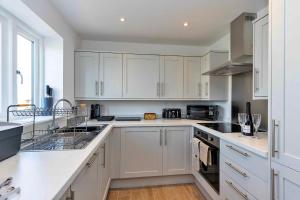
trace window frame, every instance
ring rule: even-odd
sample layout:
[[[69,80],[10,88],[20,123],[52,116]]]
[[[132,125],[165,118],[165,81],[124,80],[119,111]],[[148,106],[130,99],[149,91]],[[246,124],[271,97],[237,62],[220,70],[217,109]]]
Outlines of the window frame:
[[[16,104],[17,102],[17,74],[15,73],[17,69],[17,36],[20,35],[25,38],[33,42],[32,57],[33,55],[32,62],[32,85],[31,83],[32,89],[32,104],[35,104],[37,106],[41,106],[42,102],[44,83],[44,78],[43,71],[44,73],[43,56],[43,38],[37,34],[30,28],[26,25],[18,20],[16,20],[14,24],[13,33],[13,53],[12,60],[13,66],[12,64],[13,84],[13,103]]]

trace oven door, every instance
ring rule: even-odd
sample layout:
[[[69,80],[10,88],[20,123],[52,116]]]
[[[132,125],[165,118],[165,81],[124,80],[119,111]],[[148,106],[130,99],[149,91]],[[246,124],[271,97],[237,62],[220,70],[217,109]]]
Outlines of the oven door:
[[[203,178],[207,181],[212,188],[219,194],[220,187],[219,184],[219,160],[220,156],[219,153],[219,148],[211,144],[210,144],[201,138],[197,137],[199,139],[206,144],[209,145],[209,151],[211,155],[212,161],[210,166],[209,164],[205,165],[199,158],[199,164],[200,168],[199,172]]]

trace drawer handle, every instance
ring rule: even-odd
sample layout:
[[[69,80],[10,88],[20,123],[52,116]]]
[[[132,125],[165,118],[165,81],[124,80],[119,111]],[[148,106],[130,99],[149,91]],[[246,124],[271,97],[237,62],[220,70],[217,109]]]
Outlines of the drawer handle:
[[[241,196],[246,200],[248,200],[248,198],[247,194],[245,194],[238,189],[233,183],[227,180],[226,179],[226,183],[233,189]]]
[[[225,146],[232,150],[246,157],[249,157],[249,154],[245,152],[240,151],[242,150],[237,149],[230,145],[227,145]]]
[[[92,157],[88,163],[86,164],[88,168],[89,167],[90,168],[96,160],[96,159],[98,155],[98,153],[94,153]]]
[[[249,176],[244,172],[239,169],[230,163],[229,162],[225,162],[228,166],[240,174],[244,177],[245,177],[245,178]]]

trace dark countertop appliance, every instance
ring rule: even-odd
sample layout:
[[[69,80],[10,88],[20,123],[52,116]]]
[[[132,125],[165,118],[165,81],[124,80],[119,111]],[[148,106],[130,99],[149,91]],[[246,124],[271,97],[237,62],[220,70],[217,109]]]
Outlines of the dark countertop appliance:
[[[10,157],[15,155],[20,150],[21,142],[21,138],[23,130],[23,126],[22,126],[18,124],[7,122],[0,122],[0,162]]]
[[[101,116],[101,112],[100,105],[98,104],[92,104],[91,106],[90,115],[90,119],[97,119]]]
[[[188,105],[187,108],[187,119],[202,120],[213,121],[218,120],[219,113],[217,105]]]
[[[239,125],[231,123],[223,122],[225,123],[220,122],[222,123],[198,123],[198,124],[212,129],[218,131],[222,133],[228,133],[237,132],[241,132],[241,127]]]
[[[164,110],[163,108],[162,114],[162,118],[169,119],[180,119],[181,117],[181,109],[177,108],[165,108]]]

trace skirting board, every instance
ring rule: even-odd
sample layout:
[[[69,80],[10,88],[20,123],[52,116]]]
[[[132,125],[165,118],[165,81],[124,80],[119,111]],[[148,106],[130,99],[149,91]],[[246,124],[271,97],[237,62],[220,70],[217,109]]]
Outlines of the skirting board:
[[[193,175],[175,175],[173,176],[167,176],[153,177],[141,178],[121,179],[115,179],[111,181],[110,189],[111,188],[130,188],[145,187],[150,186],[169,185],[179,184],[194,183],[195,181]]]

